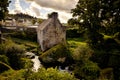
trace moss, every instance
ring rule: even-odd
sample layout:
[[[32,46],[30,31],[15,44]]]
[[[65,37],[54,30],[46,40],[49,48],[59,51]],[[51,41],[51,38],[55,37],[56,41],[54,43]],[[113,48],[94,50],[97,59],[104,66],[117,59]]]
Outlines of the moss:
[[[59,60],[64,58],[64,60],[68,59],[69,58],[70,59],[71,58],[71,54],[69,50],[66,46],[67,45],[59,44],[55,46],[43,53],[42,54],[40,57],[40,60],[41,58],[43,62],[47,63],[54,62],[52,63],[57,62],[59,62]],[[63,59],[62,62],[64,62]]]

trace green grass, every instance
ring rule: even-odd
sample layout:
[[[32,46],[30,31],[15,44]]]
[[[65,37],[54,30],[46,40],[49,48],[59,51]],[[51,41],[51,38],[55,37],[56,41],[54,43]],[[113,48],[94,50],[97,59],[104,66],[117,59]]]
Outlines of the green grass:
[[[36,42],[31,41],[27,40],[25,40],[17,38],[11,38],[14,43],[15,41],[15,43],[24,45],[26,50],[31,51],[36,51],[38,47],[38,43]]]
[[[38,46],[37,42],[34,42],[26,40],[16,38],[12,38],[13,41],[20,44],[24,44],[25,46],[36,47]]]
[[[83,38],[71,38],[67,39],[67,42],[69,46],[70,50],[74,51],[77,47],[81,45],[86,46],[87,46],[87,44]]]

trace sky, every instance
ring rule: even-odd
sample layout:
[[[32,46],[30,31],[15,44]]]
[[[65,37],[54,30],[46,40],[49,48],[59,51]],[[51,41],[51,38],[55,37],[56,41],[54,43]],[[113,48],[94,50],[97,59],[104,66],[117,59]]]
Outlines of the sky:
[[[8,9],[10,14],[23,13],[28,14],[35,17],[40,18],[47,19],[47,15],[53,12],[58,12],[60,21],[63,23],[67,23],[67,20],[71,18],[72,16],[71,12],[70,14],[71,9],[75,8],[76,3],[77,5],[78,0],[11,0],[11,4],[10,2]]]

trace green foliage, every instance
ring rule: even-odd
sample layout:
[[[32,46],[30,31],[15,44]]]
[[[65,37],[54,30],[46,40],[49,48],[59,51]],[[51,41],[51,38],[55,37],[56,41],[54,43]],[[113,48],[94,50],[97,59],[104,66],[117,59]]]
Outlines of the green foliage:
[[[67,47],[66,46],[62,44],[59,44],[55,46],[43,53],[42,52],[41,58],[44,57],[48,56],[54,58],[55,60],[61,57],[64,57],[68,55]]]
[[[3,20],[8,12],[7,6],[8,8],[10,1],[8,0],[1,0],[0,3],[0,21]]]
[[[24,46],[15,44],[12,40],[7,40],[9,41],[6,41],[4,45],[5,47],[5,54],[8,55],[13,54],[11,53],[16,54],[23,53],[24,51]]]
[[[5,54],[5,48],[4,44],[0,44],[0,54]]]
[[[5,63],[8,64],[9,64],[8,59],[8,57],[4,55],[0,55],[0,61]]]
[[[71,52],[75,52],[74,51],[77,47],[81,45],[82,47],[82,45],[85,46],[86,44],[87,43],[82,41],[84,41],[84,38],[68,38],[67,40],[68,44],[68,48],[69,48]]]
[[[12,35],[11,33],[11,37],[22,39],[32,41],[37,42],[37,34],[35,29],[26,29],[28,30],[20,31],[15,31]],[[32,35],[31,36],[31,34],[32,34]]]
[[[74,68],[74,72],[77,78],[78,77],[81,79],[90,80],[94,80],[98,79],[98,78],[100,75],[100,69],[97,64],[90,61],[85,61],[87,62],[81,63],[79,61],[79,64],[77,63]]]
[[[71,20],[73,24],[74,25],[78,25],[85,28],[82,28],[88,33],[87,35],[88,39],[90,42],[90,44],[95,45],[100,43],[101,44],[103,39],[102,38],[100,34],[100,30],[106,33],[106,34],[109,33],[112,35],[118,32],[120,32],[120,21],[119,23],[120,18],[117,17],[120,17],[119,12],[120,7],[119,6],[120,1],[118,0],[115,1],[111,0],[93,0],[95,1],[87,0],[79,0],[76,6],[77,7],[71,10],[71,11],[73,14],[73,18],[74,20],[71,19]]]
[[[23,45],[19,45],[14,43],[13,41],[10,40],[6,41],[0,45],[0,51],[3,51],[0,53],[8,57],[5,58],[7,59],[8,58],[9,65],[13,68],[16,69],[20,69],[20,63],[21,59],[20,59],[22,56],[22,54],[25,50]]]
[[[1,74],[1,76],[3,79],[1,80],[25,80],[24,76],[26,72],[26,71],[22,69],[18,71],[12,70],[5,71],[5,72]]]
[[[77,47],[79,48],[76,48],[73,54],[73,59],[79,61],[79,60],[86,61],[90,58],[93,53],[93,49],[92,51],[88,46],[84,45],[80,45],[80,46]]]
[[[43,53],[42,54],[40,57],[44,63],[51,63],[51,62],[55,64],[53,64],[54,66],[57,66],[57,64],[59,61],[60,58],[63,59],[62,62],[65,62],[66,60],[68,60],[68,63],[66,63],[66,66],[67,64],[71,63],[70,61],[71,61],[72,57],[71,57],[71,54],[69,50],[66,45],[63,45],[63,44],[59,44],[55,46]],[[55,62],[57,62],[56,64]],[[52,64],[50,64],[52,66]],[[65,60],[64,60],[65,59]],[[61,62],[61,61],[60,61]]]
[[[33,72],[30,70],[26,70],[22,69],[17,71],[11,70],[5,72],[1,74],[2,80],[7,80],[5,79],[10,80],[78,80],[73,76],[75,75],[72,75],[66,72],[61,72],[56,69],[50,68],[46,69],[44,68],[40,68],[38,72]]]
[[[33,75],[29,77],[28,80],[40,80],[38,79],[45,80],[77,80],[74,76],[66,72],[61,72],[56,69],[50,68],[46,69],[42,68],[38,71],[38,73],[31,74]]]
[[[29,59],[25,58],[21,58],[20,61],[20,66],[23,70],[24,69],[32,68],[33,64],[33,62]]]
[[[96,66],[98,65],[92,62],[86,62],[82,68],[81,69],[82,71],[81,72],[84,77],[88,80],[92,80],[98,78],[100,74],[100,70],[98,66]]]
[[[81,36],[81,34],[77,32],[79,31],[76,29],[68,29],[66,32],[66,37],[69,38],[77,38]]]

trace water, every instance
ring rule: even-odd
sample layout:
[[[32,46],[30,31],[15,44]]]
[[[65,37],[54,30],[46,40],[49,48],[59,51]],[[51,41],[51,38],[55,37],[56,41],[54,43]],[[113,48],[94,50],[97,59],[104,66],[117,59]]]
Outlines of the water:
[[[42,65],[38,57],[38,56],[31,52],[26,52],[25,55],[29,58],[30,58],[33,63],[33,66],[32,70],[36,72],[37,72],[39,68],[41,68]]]
[[[38,57],[39,56],[35,56],[35,58],[31,59],[33,62],[34,63],[33,67],[33,71],[37,72],[40,67],[41,67],[41,63]]]

